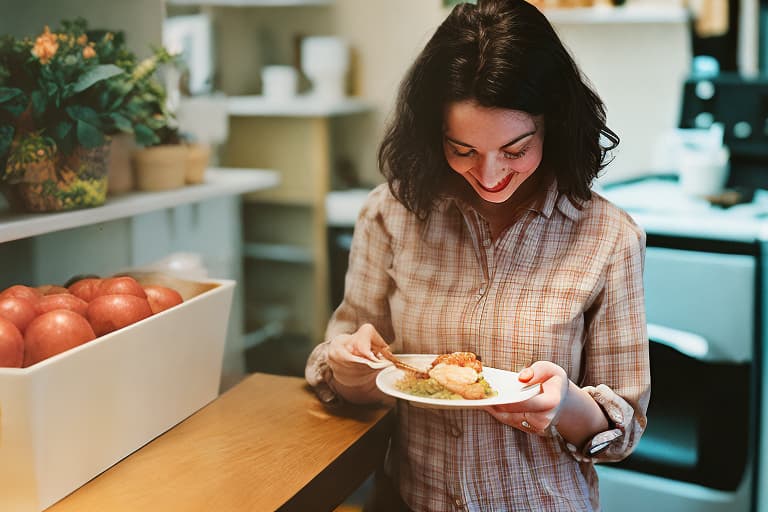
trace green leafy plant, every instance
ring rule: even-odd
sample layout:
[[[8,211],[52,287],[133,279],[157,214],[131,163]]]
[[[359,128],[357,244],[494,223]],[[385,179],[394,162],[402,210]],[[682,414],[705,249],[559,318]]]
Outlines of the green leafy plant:
[[[170,54],[163,48],[155,48],[152,56],[136,64],[130,76],[129,83],[129,94],[124,96],[125,100],[124,105],[130,119],[137,144],[141,146],[151,146],[163,144],[176,144],[182,141],[175,115],[168,110],[166,91],[155,75],[161,65],[180,66],[180,59],[175,55]]]
[[[170,140],[176,132],[174,116],[165,107],[165,90],[154,75],[160,65],[178,61],[162,48],[155,49],[152,56],[140,62],[127,48],[122,33],[106,31],[89,31],[85,19],[78,18],[70,21],[62,21],[60,27],[53,31],[47,26],[35,39],[6,37],[0,38],[0,177],[9,178],[16,171],[7,167],[10,162],[16,167],[44,155],[70,155],[77,147],[94,148],[107,144],[109,135],[121,132],[134,133],[139,145],[154,145]],[[18,154],[31,148],[37,151],[37,155]]]
[[[70,22],[63,22],[61,29],[54,32],[47,27],[34,39],[5,37],[0,40],[0,112],[0,159],[6,158],[14,139],[31,132],[53,141],[58,151],[69,154],[78,144],[88,148],[103,145],[114,123],[110,116],[119,113],[118,106],[107,103],[104,93],[110,81],[119,80],[126,70],[112,63],[103,63],[99,58],[99,52],[112,45],[113,39],[106,37],[99,41],[89,41],[84,20],[80,19]]]

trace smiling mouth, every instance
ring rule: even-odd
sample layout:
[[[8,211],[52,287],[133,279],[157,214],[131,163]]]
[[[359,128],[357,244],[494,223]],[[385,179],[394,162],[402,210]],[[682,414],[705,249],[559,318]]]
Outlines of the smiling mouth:
[[[509,184],[515,173],[513,171],[509,174],[498,183],[492,187],[486,187],[479,182],[479,180],[476,180],[479,186],[484,190],[492,193],[501,191]]]

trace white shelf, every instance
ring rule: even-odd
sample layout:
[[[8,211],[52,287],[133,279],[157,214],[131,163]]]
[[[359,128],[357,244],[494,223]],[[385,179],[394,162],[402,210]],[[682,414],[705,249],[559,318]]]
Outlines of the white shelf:
[[[0,210],[0,243],[128,217],[152,211],[170,208],[183,204],[192,203],[223,196],[239,194],[275,186],[279,183],[279,174],[275,171],[254,169],[212,168],[207,170],[205,183],[198,185],[191,185],[167,191],[153,192],[136,192],[109,198],[103,206],[58,213],[15,214],[7,210]]]
[[[612,24],[643,23],[647,24],[680,23],[688,22],[689,14],[685,7],[664,5],[633,6],[629,6],[545,9],[544,12],[550,22],[556,25],[575,24]]]
[[[167,0],[168,5],[211,6],[236,7],[270,7],[293,6],[323,6],[332,4],[334,0]]]
[[[285,244],[258,243],[250,242],[244,244],[243,249],[244,256],[255,259],[281,262],[305,264],[312,264],[314,260],[313,255],[309,249],[303,247]]]
[[[230,116],[262,116],[285,117],[325,117],[361,113],[373,111],[373,105],[365,101],[355,98],[345,98],[335,102],[320,101],[308,95],[300,95],[293,99],[284,101],[276,101],[257,95],[250,96],[231,96],[227,98],[227,111]]]
[[[351,189],[347,190],[337,190],[329,192],[326,196],[325,207],[326,205],[326,222],[329,227],[339,227],[346,228],[354,226],[358,216],[371,191],[370,189]]]

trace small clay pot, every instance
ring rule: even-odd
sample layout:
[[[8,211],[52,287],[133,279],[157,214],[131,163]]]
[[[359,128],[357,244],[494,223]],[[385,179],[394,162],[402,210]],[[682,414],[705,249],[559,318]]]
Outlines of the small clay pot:
[[[188,147],[179,143],[178,145],[163,145],[144,148],[135,151],[132,158],[135,173],[137,189],[145,191],[156,191],[184,187],[186,178],[187,158]]]
[[[205,144],[191,144],[187,146],[187,157],[186,180],[186,184],[198,184],[204,182],[204,175],[210,161],[211,149],[209,145]]]
[[[135,185],[134,174],[131,161],[132,154],[137,148],[133,134],[120,134],[113,137],[110,148],[108,180],[108,195],[117,195],[129,192],[134,189]]]

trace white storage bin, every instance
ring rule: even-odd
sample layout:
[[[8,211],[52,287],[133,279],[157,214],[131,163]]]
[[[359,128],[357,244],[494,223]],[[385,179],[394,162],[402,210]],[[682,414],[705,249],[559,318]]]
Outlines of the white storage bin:
[[[41,362],[28,368],[0,368],[0,509],[4,512],[37,512],[48,507],[213,400],[218,395],[227,325],[235,282],[227,280],[206,280],[177,287],[185,300],[182,304]]]

